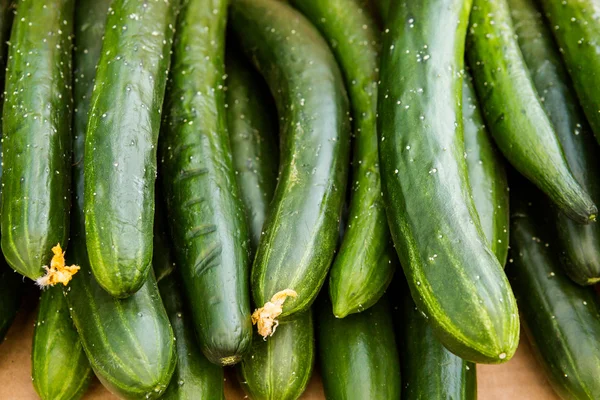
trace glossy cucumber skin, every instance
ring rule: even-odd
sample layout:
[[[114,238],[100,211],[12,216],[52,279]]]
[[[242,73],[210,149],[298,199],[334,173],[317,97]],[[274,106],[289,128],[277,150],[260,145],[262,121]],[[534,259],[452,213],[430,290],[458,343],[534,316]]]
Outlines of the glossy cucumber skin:
[[[252,252],[258,247],[264,222],[276,185],[278,166],[278,145],[277,140],[278,128],[275,114],[276,108],[268,89],[262,78],[241,55],[235,55],[232,50],[226,57],[227,87],[226,97],[227,103],[227,118],[234,168],[242,199],[246,209]]]
[[[292,317],[280,323],[274,335],[265,340],[256,333],[253,342],[252,347],[237,368],[243,388],[253,400],[297,400],[305,390],[312,373],[315,356],[314,332],[312,311],[310,309],[305,312],[296,314]]]
[[[334,316],[331,305],[328,300],[319,303],[317,325],[321,374],[327,399],[362,400],[369,399],[386,400],[399,399],[401,394],[401,376],[400,361],[397,350],[393,324],[388,301],[384,296],[374,306],[362,312],[339,319]]]
[[[511,180],[511,202],[514,206],[511,212],[511,247],[510,260],[506,270],[518,301],[524,327],[535,354],[556,393],[565,400],[599,399],[600,390],[600,347],[598,340],[600,333],[600,303],[594,289],[578,286],[562,273],[556,243],[557,239],[539,211],[545,201],[541,193],[533,188],[526,189],[516,184]]]
[[[252,335],[250,296],[248,284],[249,266],[249,241],[243,205],[235,175],[225,113],[224,74],[224,48],[227,0],[190,0],[184,2],[178,21],[178,38],[174,46],[173,64],[165,107],[166,115],[161,143],[161,164],[173,243],[191,308],[192,315],[202,351],[211,362],[221,365],[235,364],[250,346]]]
[[[71,64],[74,0],[56,0],[45,2],[26,1],[22,0],[18,2],[11,34],[6,76],[5,101],[3,108],[3,161],[5,166],[2,178],[2,251],[11,267],[28,278],[35,280],[45,273],[43,266],[49,263],[51,256],[51,248],[57,244],[67,246],[70,197],[72,79]]]
[[[500,264],[488,246],[470,191],[464,152],[462,116],[462,79],[464,39],[471,1],[449,0],[428,0],[416,3],[401,1],[391,7],[383,40],[378,115],[379,148],[382,171],[382,184],[389,225],[410,290],[418,308],[427,315],[436,335],[449,350],[467,360],[483,363],[501,363],[511,358],[518,344],[519,330],[518,312],[514,298]]]
[[[519,41],[519,45],[537,91],[544,99],[543,105],[555,129],[571,171],[577,180],[588,192],[596,203],[600,199],[600,152],[590,127],[580,106],[557,47],[552,38],[551,30],[547,28],[540,11],[533,3],[522,0],[509,0],[513,22]],[[562,267],[572,280],[582,285],[590,285],[600,281],[600,224],[580,225],[568,219],[564,214],[557,212],[555,225],[559,240],[555,244],[561,248]]]
[[[590,223],[596,219],[597,209],[589,195],[580,185],[572,174],[553,126],[544,109],[520,50],[512,23],[509,8],[506,0],[474,0],[470,20],[469,32],[467,36],[467,56],[484,116],[491,134],[502,153],[515,168],[548,195],[552,200],[568,217],[581,224]]]
[[[70,315],[68,305],[61,287],[52,287],[42,291],[37,319],[34,330],[32,354],[32,379],[34,388],[42,400],[73,400],[81,398],[87,389],[93,374]]]
[[[281,317],[308,310],[324,281],[334,255],[339,229],[339,223],[345,192],[349,151],[349,107],[342,77],[334,57],[318,31],[299,13],[286,4],[273,0],[236,0],[232,2],[230,23],[233,31],[242,48],[265,78],[275,99],[280,120],[281,138],[279,179],[252,267],[251,284],[255,305],[263,306],[275,293],[285,289],[295,290],[299,296],[294,299],[287,298]]]
[[[155,187],[155,178],[157,171],[157,143],[165,88],[171,56],[170,52],[173,39],[178,1],[114,0],[107,18],[105,36],[96,74],[96,80],[91,103],[85,145],[85,208],[86,242],[92,270],[97,282],[111,295],[122,298],[133,294],[143,285],[151,267]]]
[[[469,182],[473,199],[483,231],[490,247],[503,267],[505,265],[508,252],[509,236],[509,200],[507,179],[503,158],[498,152],[486,128],[470,77],[467,73],[463,79],[463,98],[462,102],[465,150]]]
[[[339,63],[344,76],[352,108],[354,148],[351,198],[347,225],[342,242],[331,269],[329,281],[329,289],[335,315],[340,318],[352,313],[360,312],[376,303],[390,283],[395,270],[395,256],[387,222],[381,191],[376,121],[377,105],[377,84],[379,73],[379,57],[380,37],[379,30],[367,9],[363,7],[358,0],[332,0],[325,2],[318,0],[294,0],[290,2],[308,17],[320,31],[328,42]]]

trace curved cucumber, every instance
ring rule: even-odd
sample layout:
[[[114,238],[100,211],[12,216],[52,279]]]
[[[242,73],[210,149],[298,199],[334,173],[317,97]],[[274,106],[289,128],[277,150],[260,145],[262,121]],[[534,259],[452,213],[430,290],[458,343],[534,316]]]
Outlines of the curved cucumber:
[[[341,74],[334,57],[317,30],[299,13],[286,4],[273,0],[237,0],[232,3],[230,23],[241,46],[265,78],[276,100],[281,130],[281,159],[278,184],[267,217],[252,269],[251,283],[255,304],[262,307],[274,294],[286,289],[297,291],[298,297],[286,301],[282,317],[307,310],[315,298],[324,281],[333,257],[338,237],[340,215],[344,199],[349,151],[349,138],[348,103]]]
[[[381,89],[379,95],[379,132],[383,190],[389,224],[412,295],[419,309],[427,315],[437,337],[453,353],[472,362],[499,363],[511,358],[518,344],[519,322],[515,300],[500,264],[488,246],[474,203],[470,196],[464,146],[461,102],[462,98],[462,79],[456,79],[463,67],[464,39],[471,1],[453,0],[427,0],[392,5],[388,20],[389,33],[384,35],[381,67]]]
[[[325,2],[318,0],[294,0],[290,2],[308,17],[329,42],[343,72],[352,107],[354,138],[354,152],[351,199],[347,225],[341,245],[331,269],[329,290],[335,316],[342,318],[351,313],[359,312],[375,304],[390,283],[395,269],[395,259],[381,192],[376,122],[377,102],[377,85],[379,68],[379,33],[375,23],[358,0],[332,0]]]
[[[374,306],[363,312],[338,319],[333,315],[331,305],[327,299],[319,305],[317,328],[319,344],[319,354],[322,379],[327,399],[362,400],[366,399],[391,400],[400,398],[401,390],[401,377],[400,362],[397,351],[393,325],[389,305],[386,298],[382,298]]]
[[[96,281],[114,297],[126,297],[136,292],[144,283],[151,267],[156,166],[156,151],[164,93],[170,61],[170,53],[175,27],[177,1],[114,0],[106,22],[106,30],[92,98],[85,144],[85,209],[86,241],[91,267]]]
[[[224,365],[237,363],[251,344],[252,332],[250,313],[248,234],[243,205],[236,181],[225,112],[224,75],[224,45],[227,14],[227,0],[189,0],[184,3],[179,16],[177,40],[174,47],[173,64],[165,107],[166,116],[161,143],[161,166],[173,241],[184,284],[190,303],[192,315],[202,351],[211,362]]]
[[[518,301],[524,327],[535,355],[544,369],[553,388],[564,399],[597,399],[600,392],[600,345],[598,341],[600,334],[600,302],[594,290],[578,286],[562,274],[560,263],[555,244],[557,238],[548,233],[548,227],[539,211],[545,200],[537,190],[516,185],[511,179],[511,204],[514,205],[511,215],[511,257],[507,271]]]
[[[545,25],[541,14],[533,3],[525,0],[509,0],[514,27],[519,40],[520,48],[538,93],[544,100],[543,105],[555,129],[571,171],[580,184],[588,191],[594,201],[600,201],[600,151],[577,99],[571,88],[571,83],[549,29]],[[580,225],[570,220],[561,213],[556,213],[556,227],[559,240],[556,244],[561,248],[562,265],[566,273],[576,282],[582,285],[589,285],[600,281],[600,224]]]
[[[483,231],[490,247],[503,267],[505,265],[508,251],[509,235],[509,205],[508,186],[503,158],[499,155],[491,138],[487,132],[471,80],[470,75],[465,75],[463,81],[463,98],[462,102],[465,151],[469,182],[473,199]]]
[[[2,178],[2,236],[1,241],[3,254],[13,269],[34,280],[44,275],[43,265],[48,265],[52,247],[59,243],[66,247],[68,235],[71,153],[71,112],[72,104],[71,81],[71,60],[74,0],[53,0],[44,2],[28,1],[18,1],[15,22],[12,27],[6,77],[6,96],[3,108],[3,162],[5,166]]]
[[[590,197],[573,176],[563,153],[562,147],[537,93],[515,37],[508,5],[506,0],[474,0],[467,43],[467,54],[481,106],[490,131],[496,143],[504,155],[515,168],[548,195],[557,206],[570,218],[580,223],[588,223],[596,219],[597,209]]]
[[[34,388],[42,400],[68,400],[81,398],[87,389],[93,374],[76,330],[71,319],[67,302],[60,287],[47,288],[42,292],[37,319],[34,330],[32,354],[32,379]]]

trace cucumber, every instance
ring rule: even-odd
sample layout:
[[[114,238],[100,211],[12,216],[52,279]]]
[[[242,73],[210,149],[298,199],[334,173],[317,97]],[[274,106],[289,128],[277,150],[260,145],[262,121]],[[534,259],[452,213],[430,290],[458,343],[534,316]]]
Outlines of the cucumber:
[[[544,98],[543,105],[555,129],[571,171],[577,180],[587,191],[595,202],[600,201],[600,152],[590,127],[579,105],[576,95],[572,90],[571,82],[552,37],[550,30],[546,27],[541,14],[532,2],[521,0],[509,0],[511,13],[520,48],[538,94]],[[561,213],[557,213],[555,218],[558,240],[555,244],[561,248],[561,264],[568,276],[580,285],[590,285],[600,281],[600,224],[580,225],[568,219]]]
[[[470,196],[464,146],[461,101],[464,39],[471,1],[450,0],[427,0],[422,2],[402,3],[391,6],[383,47],[381,66],[381,82],[378,106],[378,127],[383,191],[391,233],[413,297],[418,307],[427,317],[437,337],[453,353],[470,361],[485,363],[501,363],[511,358],[518,344],[519,322],[515,300],[499,262],[489,248],[473,201]]]
[[[470,76],[466,74],[463,80],[463,98],[462,102],[465,151],[469,182],[473,199],[483,231],[490,247],[503,267],[505,265],[508,252],[509,234],[509,204],[508,187],[503,158],[498,153],[494,144],[486,129]]]
[[[86,242],[91,268],[97,282],[112,296],[122,298],[132,295],[144,284],[151,266],[155,188],[155,179],[157,171],[156,149],[161,118],[161,113],[173,39],[178,1],[114,0],[107,18],[102,52],[98,65],[89,116],[85,146],[85,208]]]
[[[229,51],[226,58],[227,86],[226,99],[228,107],[227,112],[228,127],[231,143],[231,148],[237,183],[241,193],[241,197],[246,209],[252,252],[256,249],[260,240],[263,225],[276,185],[278,165],[277,122],[273,113],[275,106],[267,87],[259,74],[254,71],[252,66],[240,56],[236,56],[233,51]]]
[[[317,331],[318,335],[321,372],[326,398],[333,400],[339,399],[352,400],[376,399],[381,400],[401,398],[401,377],[400,362],[397,350],[389,304],[384,296],[374,306],[363,312],[338,319],[333,315],[331,303],[323,296],[324,301],[318,307]]]
[[[560,239],[553,235],[547,221],[540,211],[545,201],[541,193],[532,187],[525,187],[526,183],[516,184],[511,178],[511,203],[514,207],[511,213],[511,250],[507,271],[519,305],[525,331],[530,341],[533,352],[543,368],[554,390],[562,399],[597,399],[600,392],[600,346],[598,340],[600,336],[600,303],[594,290],[576,285],[562,273],[556,243]]]
[[[15,273],[7,267],[2,258],[2,262],[0,265],[0,344],[1,344],[13,321],[20,306],[23,289],[23,284],[21,279],[21,275]]]
[[[334,313],[339,318],[364,310],[376,303],[388,286],[395,270],[395,257],[381,194],[376,122],[380,35],[373,19],[358,0],[331,0],[327,2],[316,0],[292,0],[292,4],[300,10],[321,32],[328,42],[340,65],[344,76],[352,107],[354,138],[352,185],[348,224],[338,253],[331,268],[329,287]]]
[[[242,200],[237,186],[225,113],[224,74],[224,49],[227,1],[188,0],[183,3],[178,23],[178,38],[174,46],[173,65],[165,107],[165,118],[161,140],[161,167],[164,174],[163,184],[175,253],[190,303],[192,316],[202,351],[211,362],[221,365],[237,363],[251,345],[252,329],[250,317],[250,297],[248,284],[249,266],[248,232]]]
[[[35,390],[41,399],[56,400],[80,399],[87,389],[93,374],[70,316],[67,302],[60,287],[51,287],[42,292],[37,318],[34,327],[32,354],[32,379]]]
[[[502,153],[515,168],[548,195],[551,199],[568,217],[581,224],[589,223],[596,219],[597,209],[589,195],[581,186],[572,174],[555,131],[544,109],[518,45],[509,10],[506,0],[474,0],[470,20],[470,27],[467,39],[467,55],[485,119],[491,134]]]
[[[334,255],[339,229],[339,221],[344,200],[349,152],[349,136],[348,101],[340,71],[333,55],[317,30],[299,13],[286,4],[273,0],[234,0],[231,7],[230,24],[237,40],[265,78],[275,99],[280,120],[281,144],[279,179],[265,224],[252,269],[251,284],[255,305],[262,306],[275,294],[287,289],[297,292],[297,298],[288,299],[283,310],[282,318],[308,309],[320,290]]]
[[[45,273],[43,266],[48,264],[51,254],[51,248],[58,243],[67,245],[70,197],[72,78],[71,64],[74,0],[31,1],[19,0],[17,6],[10,41],[5,90],[6,96],[3,108],[3,162],[6,167],[2,176],[1,247],[7,261],[14,270],[33,280],[40,278]]]
[[[375,3],[375,7],[379,15],[380,20],[382,21],[384,26],[385,26],[385,22],[388,16],[391,2],[391,0],[376,0]]]

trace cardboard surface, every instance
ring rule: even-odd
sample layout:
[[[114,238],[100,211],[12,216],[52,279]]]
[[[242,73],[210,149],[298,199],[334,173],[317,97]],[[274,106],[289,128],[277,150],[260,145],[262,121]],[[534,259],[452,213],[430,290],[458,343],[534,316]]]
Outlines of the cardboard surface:
[[[531,354],[529,345],[524,335],[521,335],[521,344],[514,358],[507,363],[500,366],[478,365],[477,369],[478,377],[478,399],[483,400],[560,400],[553,393],[543,375],[539,366]],[[30,373],[31,363],[31,344],[35,314],[35,301],[28,299],[24,304],[8,334],[5,341],[0,345],[0,400],[28,400],[39,399],[32,386]],[[226,372],[226,400],[245,399],[244,394],[231,370]],[[302,398],[304,400],[319,400],[324,399],[323,389],[319,377],[315,374]],[[84,399],[89,400],[111,400],[117,398],[104,389],[98,381],[94,380]]]

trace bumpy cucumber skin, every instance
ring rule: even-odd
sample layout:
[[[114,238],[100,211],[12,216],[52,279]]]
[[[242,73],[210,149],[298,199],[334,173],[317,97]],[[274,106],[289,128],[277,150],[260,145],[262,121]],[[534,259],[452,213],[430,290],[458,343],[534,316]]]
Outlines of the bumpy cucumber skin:
[[[378,399],[385,400],[399,399],[401,392],[401,376],[400,361],[397,350],[392,319],[388,302],[384,296],[375,305],[361,313],[350,315],[342,319],[335,318],[330,302],[322,296],[318,309],[317,330],[319,345],[319,356],[323,383],[327,399],[342,399],[349,400]]]
[[[311,376],[315,357],[314,329],[311,309],[305,312],[296,314],[292,317],[280,323],[274,335],[265,340],[257,334],[254,338],[252,347],[237,368],[238,373],[243,388],[253,400],[297,400],[305,390]]]
[[[230,50],[226,58],[227,86],[226,98],[228,107],[227,112],[228,129],[231,141],[231,149],[237,181],[246,211],[250,236],[252,252],[258,247],[264,222],[276,185],[278,166],[278,147],[277,140],[278,128],[275,113],[276,109],[267,87],[258,73],[254,71],[252,66],[239,55],[235,55]]]
[[[45,273],[43,266],[48,264],[51,256],[51,248],[58,243],[67,245],[70,198],[72,78],[71,64],[74,0],[55,0],[40,2],[19,0],[11,33],[6,77],[5,100],[3,108],[3,161],[5,166],[2,178],[2,252],[13,269],[31,279],[37,279]]]
[[[73,400],[81,398],[87,389],[93,374],[76,330],[71,319],[67,302],[61,287],[52,287],[42,291],[37,319],[34,330],[32,354],[32,379],[34,388],[42,400]]]
[[[377,103],[377,83],[379,72],[379,58],[380,36],[375,22],[358,0],[332,0],[325,2],[318,0],[292,0],[292,4],[305,14],[322,33],[337,58],[344,76],[352,107],[354,138],[354,153],[351,198],[347,227],[339,250],[331,269],[329,281],[329,289],[335,315],[340,318],[352,313],[363,311],[377,302],[391,281],[395,270],[395,257],[381,193],[376,121]]]
[[[474,0],[470,20],[469,32],[467,36],[467,56],[480,102],[489,130],[500,150],[514,167],[549,196],[552,200],[568,217],[581,224],[590,223],[596,219],[597,209],[589,195],[580,185],[572,174],[553,126],[544,109],[520,50],[512,23],[509,8],[506,0]]]
[[[151,267],[155,187],[155,178],[157,171],[157,143],[165,88],[170,61],[178,1],[114,0],[108,15],[101,57],[97,68],[95,88],[93,92],[85,145],[85,207],[86,241],[92,270],[98,283],[113,296],[123,298],[135,293],[144,283]]]
[[[544,100],[543,105],[554,127],[573,175],[592,197],[595,202],[600,201],[600,153],[592,132],[575,95],[571,88],[571,82],[552,37],[550,30],[546,27],[541,13],[532,2],[521,0],[509,0],[513,22],[523,56],[529,70],[538,93]],[[556,215],[556,228],[559,240],[556,244],[561,249],[562,267],[570,278],[582,285],[590,285],[600,281],[600,224],[581,225],[570,220],[559,211]]]
[[[333,55],[317,30],[299,13],[286,4],[272,0],[234,0],[232,4],[230,22],[236,38],[267,81],[277,105],[281,131],[281,146],[279,179],[252,268],[251,285],[255,304],[261,306],[276,293],[285,289],[293,289],[299,294],[296,299],[287,299],[281,318],[308,309],[321,288],[334,255],[345,192],[349,151],[349,106],[341,74]]]
[[[556,392],[562,399],[597,399],[600,392],[600,346],[598,342],[600,335],[600,303],[594,289],[578,286],[562,273],[556,246],[556,237],[552,235],[550,227],[539,212],[545,201],[542,194],[533,188],[527,189],[517,185],[511,180],[511,249],[509,263],[506,269],[519,304],[524,328],[532,346],[533,351],[547,375],[549,381]]]
[[[418,308],[427,315],[436,335],[444,345],[457,355],[471,361],[485,363],[501,363],[511,358],[518,344],[519,324],[516,302],[498,260],[489,248],[470,194],[464,151],[462,116],[462,72],[464,52],[464,39],[471,1],[429,0],[419,2],[401,1],[391,7],[383,42],[378,126],[383,190],[391,232],[412,294]]]
[[[462,102],[465,150],[469,182],[473,199],[483,231],[490,247],[503,267],[506,263],[509,240],[509,203],[508,186],[504,160],[498,152],[486,128],[475,93],[470,76],[466,73],[463,79],[463,98]]]
[[[176,257],[191,306],[192,315],[202,351],[211,362],[221,365],[235,364],[250,347],[252,335],[250,296],[248,284],[249,267],[249,244],[246,220],[233,165],[225,111],[224,76],[224,48],[227,0],[189,0],[184,2],[178,22],[178,36],[174,48],[173,64],[165,107],[166,115],[161,143],[161,166],[164,173],[163,183]]]

